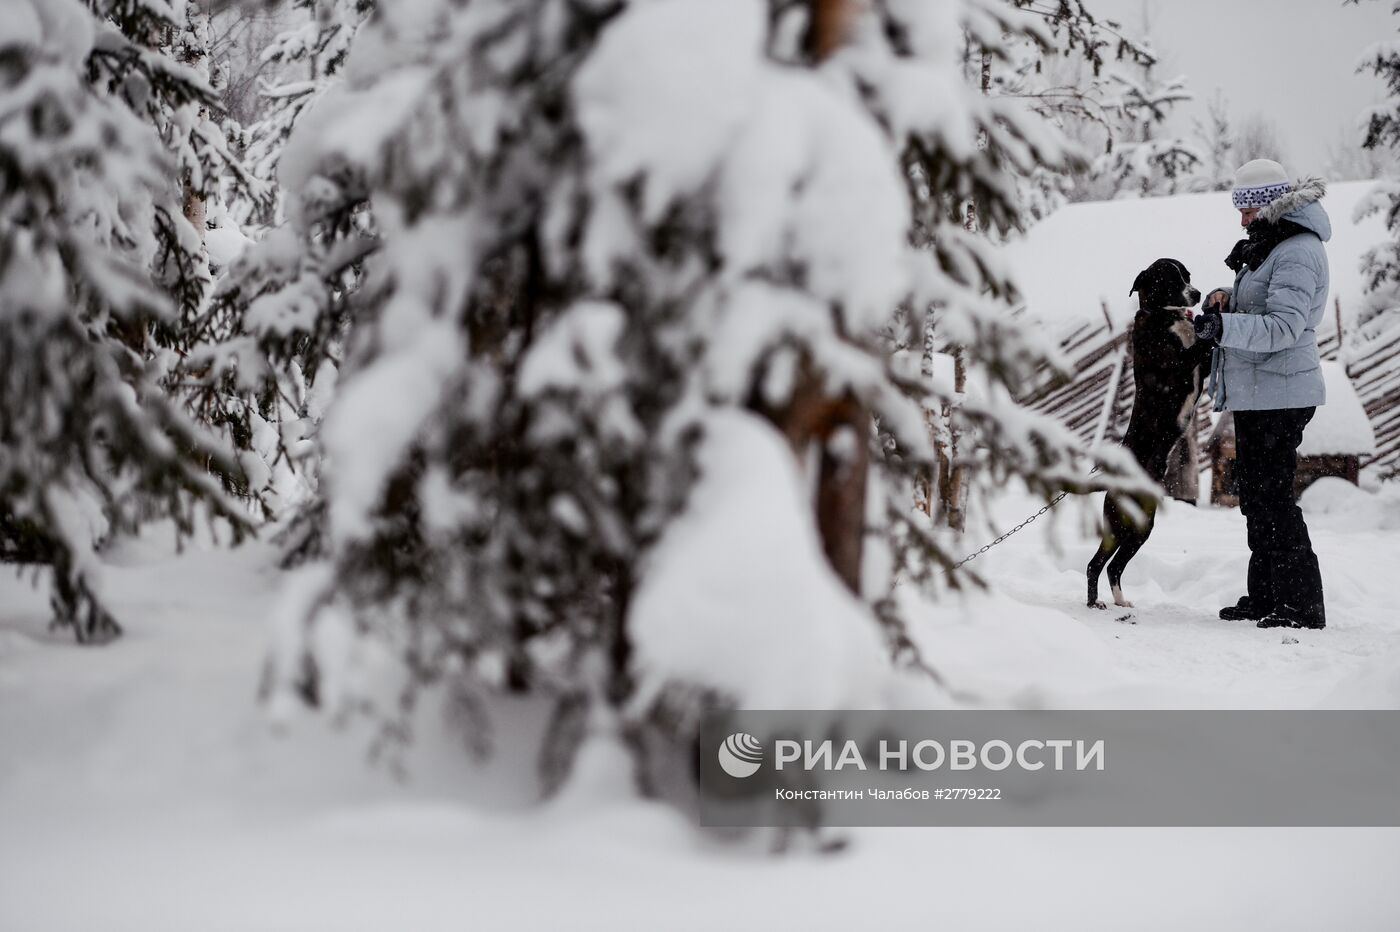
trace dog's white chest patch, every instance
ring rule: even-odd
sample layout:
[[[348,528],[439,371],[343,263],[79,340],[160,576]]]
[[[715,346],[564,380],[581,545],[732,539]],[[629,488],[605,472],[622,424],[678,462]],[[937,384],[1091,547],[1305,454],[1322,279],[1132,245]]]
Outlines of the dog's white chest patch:
[[[1184,348],[1191,348],[1197,340],[1193,325],[1189,319],[1181,318],[1172,324],[1170,328],[1173,333],[1180,339]]]

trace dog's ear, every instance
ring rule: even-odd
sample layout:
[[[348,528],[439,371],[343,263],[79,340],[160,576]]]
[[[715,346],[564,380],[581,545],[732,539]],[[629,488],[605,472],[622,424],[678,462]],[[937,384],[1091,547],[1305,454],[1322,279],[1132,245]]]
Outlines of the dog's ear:
[[[1153,270],[1150,266],[1148,269],[1141,271],[1135,279],[1129,293],[1131,295],[1139,291],[1144,291],[1149,287],[1154,276]]]

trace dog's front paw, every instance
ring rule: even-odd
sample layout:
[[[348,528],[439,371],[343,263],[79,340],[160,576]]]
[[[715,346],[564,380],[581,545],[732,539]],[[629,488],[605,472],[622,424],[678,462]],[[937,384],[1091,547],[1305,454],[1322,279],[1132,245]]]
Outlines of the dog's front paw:
[[[1105,602],[1096,600],[1092,601],[1088,601],[1087,604],[1088,607],[1100,610],[1106,610],[1107,606]]]
[[[1170,329],[1179,339],[1183,348],[1188,349],[1194,345],[1198,339],[1191,317],[1183,317],[1172,324]]]
[[[1135,607],[1133,603],[1125,599],[1115,598],[1115,605],[1125,608],[1131,608]]]

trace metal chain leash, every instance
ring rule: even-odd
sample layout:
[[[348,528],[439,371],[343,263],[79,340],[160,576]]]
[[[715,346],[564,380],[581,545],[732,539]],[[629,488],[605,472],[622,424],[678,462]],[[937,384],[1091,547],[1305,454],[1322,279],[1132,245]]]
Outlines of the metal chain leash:
[[[992,549],[1036,520],[1041,516],[1047,513],[1069,495],[1069,491],[1062,491],[1052,500],[1020,523],[956,563],[945,569],[945,574],[953,572]],[[1198,391],[1192,404],[1193,413],[1207,387],[1203,384]],[[1100,467],[1096,466],[1089,475],[1100,472]]]
[[[1048,512],[1069,495],[1069,491],[1063,491],[1048,503],[1020,523],[945,570],[945,573],[950,573],[977,558],[1024,528]]]
[[[1020,523],[966,557],[949,567],[945,569],[945,574],[950,573],[977,558],[1027,526],[1052,509],[1071,493],[1063,491],[1043,507]],[[1207,387],[1203,385],[1198,392],[1192,404],[1193,409],[1197,406]],[[1089,475],[1100,472],[1100,467],[1096,466]]]

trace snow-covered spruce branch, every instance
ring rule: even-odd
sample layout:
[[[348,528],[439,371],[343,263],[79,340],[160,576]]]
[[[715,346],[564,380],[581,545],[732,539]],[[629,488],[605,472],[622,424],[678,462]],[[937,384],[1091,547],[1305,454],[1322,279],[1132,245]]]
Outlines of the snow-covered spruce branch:
[[[162,91],[172,88],[181,69],[160,64],[154,54],[118,54],[131,69],[113,89],[100,52],[121,46],[110,38],[112,26],[71,0],[20,5],[1,55],[5,65],[0,95],[0,248],[0,408],[7,426],[0,440],[0,549],[11,559],[48,563],[52,568],[54,622],[71,627],[81,641],[105,641],[120,630],[103,598],[101,565],[93,548],[111,533],[129,531],[150,517],[171,517],[180,535],[191,532],[197,511],[225,519],[238,537],[250,527],[240,508],[223,490],[245,488],[241,466],[221,442],[193,424],[165,394],[151,338],[177,321],[176,300],[195,302],[200,273],[191,259],[179,185],[171,184],[176,159],[139,92],[139,69],[149,67]]]

